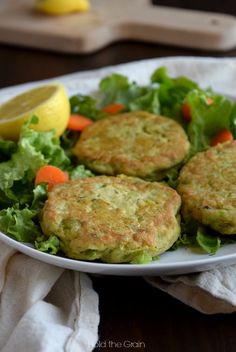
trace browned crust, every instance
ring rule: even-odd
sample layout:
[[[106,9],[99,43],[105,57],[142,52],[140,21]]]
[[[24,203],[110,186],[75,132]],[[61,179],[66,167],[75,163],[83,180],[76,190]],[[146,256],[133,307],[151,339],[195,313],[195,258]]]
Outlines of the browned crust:
[[[157,179],[163,178],[163,176],[168,169],[181,163],[188,153],[189,147],[189,143],[186,135],[183,129],[178,123],[171,119],[161,116],[157,116],[146,112],[138,111],[113,116],[96,122],[84,130],[74,149],[74,154],[78,157],[79,161],[86,165],[93,170],[101,173],[110,175],[123,174],[145,178],[157,176]]]
[[[62,241],[68,256],[76,257],[76,253],[89,249],[95,249],[101,251],[120,249],[125,252],[142,249],[149,249],[153,254],[158,254],[168,249],[179,236],[179,225],[176,217],[180,207],[180,198],[176,191],[165,185],[157,182],[150,183],[135,178],[123,176],[114,177],[106,176],[98,176],[80,180],[72,181],[55,187],[50,194],[43,210],[42,223],[42,229],[46,235],[56,234]]]
[[[220,144],[196,155],[184,166],[180,173],[177,190],[181,196],[182,200],[182,214],[187,221],[192,218],[202,223],[211,227],[222,234],[236,234],[236,141]]]

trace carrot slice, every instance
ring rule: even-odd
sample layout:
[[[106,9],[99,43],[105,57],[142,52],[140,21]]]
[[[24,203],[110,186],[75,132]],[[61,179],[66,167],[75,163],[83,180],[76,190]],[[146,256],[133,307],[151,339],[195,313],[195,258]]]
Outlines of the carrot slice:
[[[92,124],[93,122],[92,120],[82,115],[71,115],[69,119],[69,121],[67,127],[68,129],[76,131],[81,131],[86,127]]]
[[[218,144],[218,143],[222,143],[227,141],[231,141],[233,140],[233,136],[230,130],[226,128],[225,128],[221,130],[212,140],[210,144],[212,146],[214,146]]]
[[[212,105],[214,102],[215,101],[211,98],[207,98],[206,101],[207,105]]]
[[[48,190],[51,191],[53,187],[57,184],[63,183],[69,180],[69,177],[67,173],[63,171],[59,168],[51,165],[46,165],[37,170],[35,181],[35,185],[37,185],[41,183],[47,183],[48,185]]]
[[[103,108],[102,111],[107,113],[110,114],[115,114],[122,111],[125,107],[123,104],[119,103],[114,103],[109,105],[108,105]]]

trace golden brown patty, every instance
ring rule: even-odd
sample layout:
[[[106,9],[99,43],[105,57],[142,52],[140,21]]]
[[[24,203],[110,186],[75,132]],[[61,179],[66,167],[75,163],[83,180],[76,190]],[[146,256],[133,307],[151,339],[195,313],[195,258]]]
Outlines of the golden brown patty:
[[[201,223],[209,226],[220,233],[225,234],[236,234],[236,141],[219,144],[214,147],[209,148],[207,151],[199,153],[190,160],[182,169],[179,177],[177,190],[182,198],[182,214],[186,220],[193,218]]]
[[[71,258],[91,260],[98,259],[110,263],[133,262],[141,263],[150,261],[153,257],[167,250],[178,238],[180,231],[178,216],[181,201],[177,192],[166,185],[155,182],[148,182],[135,178],[121,175],[117,177],[107,176],[100,176],[72,181],[53,187],[43,210],[41,227],[46,236],[56,235],[60,238],[62,248],[66,255]]]
[[[189,143],[186,135],[182,127],[176,122],[168,118],[139,111],[112,116],[96,122],[85,129],[82,133],[74,149],[74,154],[78,157],[79,161],[94,171],[99,173],[111,175],[122,174],[144,178],[152,180],[158,180],[163,179],[169,169],[181,163],[188,153],[189,149]]]

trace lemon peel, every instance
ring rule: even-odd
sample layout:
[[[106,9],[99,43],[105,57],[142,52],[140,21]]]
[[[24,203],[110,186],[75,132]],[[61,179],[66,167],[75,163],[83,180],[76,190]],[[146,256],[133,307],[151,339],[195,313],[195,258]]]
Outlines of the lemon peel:
[[[49,14],[56,15],[61,15],[73,12],[81,11],[82,12],[88,11],[90,9],[90,5],[89,0],[36,0],[35,8],[39,11]]]
[[[5,139],[16,140],[19,138],[21,127],[24,122],[29,120],[33,115],[37,116],[39,120],[37,124],[29,125],[34,129],[40,131],[46,131],[54,129],[57,136],[60,136],[66,128],[68,123],[70,112],[70,106],[69,99],[66,93],[64,86],[60,84],[54,84],[38,87],[27,91],[13,98],[0,106],[0,137]]]

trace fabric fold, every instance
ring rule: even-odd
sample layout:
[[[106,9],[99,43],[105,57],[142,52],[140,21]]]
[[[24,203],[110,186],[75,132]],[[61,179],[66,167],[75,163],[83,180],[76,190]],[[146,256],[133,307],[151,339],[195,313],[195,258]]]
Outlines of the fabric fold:
[[[0,350],[3,352],[16,352],[20,351],[31,352],[88,352],[92,351],[97,342],[98,336],[99,313],[98,310],[98,297],[95,291],[93,290],[91,281],[87,275],[53,266],[36,260],[19,253],[2,243],[0,243],[0,286],[1,290],[0,315]]]
[[[191,274],[171,276],[151,277],[145,278],[148,283],[157,288],[167,293],[199,311],[206,314],[231,313],[236,311],[236,265],[230,265],[230,266],[219,268],[214,270]]]

